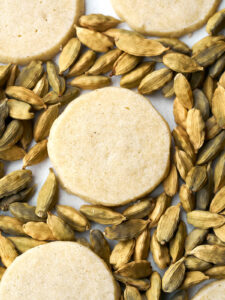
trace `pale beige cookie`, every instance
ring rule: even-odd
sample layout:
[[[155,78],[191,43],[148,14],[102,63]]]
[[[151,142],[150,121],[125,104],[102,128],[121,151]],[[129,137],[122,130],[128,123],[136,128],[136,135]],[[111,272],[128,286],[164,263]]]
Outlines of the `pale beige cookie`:
[[[33,248],[20,256],[14,261],[6,271],[1,281],[0,290],[0,299],[3,300],[84,300],[119,300],[118,287],[111,273],[105,263],[93,252],[89,248],[74,242],[52,242],[47,244]]]
[[[1,0],[0,5],[0,62],[6,63],[9,62],[24,64],[34,59],[38,59],[45,60],[53,57],[59,51],[61,46],[65,43],[74,31],[74,25],[80,16],[84,11],[84,0],[15,0]]]
[[[96,90],[90,93],[82,95],[70,104],[53,125],[49,136],[48,149],[50,159],[64,188],[68,191],[90,202],[107,206],[118,206],[132,201],[151,192],[166,176],[169,164],[171,137],[168,125],[145,97],[127,89],[111,87]]]
[[[221,280],[212,282],[211,283],[206,285],[202,288],[199,291],[192,299],[193,300],[225,300],[225,280]]]
[[[169,37],[178,37],[196,30],[205,24],[208,19],[216,10],[222,0],[175,0],[177,1],[159,0],[111,0],[113,7],[119,16],[128,23],[131,28],[141,33],[149,35]]]

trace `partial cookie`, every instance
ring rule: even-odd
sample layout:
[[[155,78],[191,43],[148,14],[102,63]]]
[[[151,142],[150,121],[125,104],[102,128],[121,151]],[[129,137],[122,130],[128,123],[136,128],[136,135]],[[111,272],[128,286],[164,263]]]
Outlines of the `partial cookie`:
[[[52,126],[49,138],[48,149],[50,159],[64,188],[68,191],[90,202],[107,206],[114,206],[123,205],[150,193],[167,175],[169,164],[171,139],[169,127],[165,121],[146,98],[128,89],[110,87],[97,90],[81,96],[71,103]]]
[[[192,299],[193,300],[225,300],[225,280],[221,280],[219,281],[215,281],[211,283],[206,285],[202,288],[199,291]]]
[[[10,62],[24,64],[34,59],[46,60],[51,58],[59,52],[60,48],[68,39],[74,31],[74,24],[77,23],[79,17],[84,11],[84,0],[31,0],[27,1],[23,0],[18,1],[12,0],[1,0],[0,5],[0,62],[6,63]]]
[[[174,1],[162,0],[111,0],[113,7],[119,16],[128,23],[131,28],[141,33],[149,35],[169,37],[178,37],[196,30],[205,24],[210,16],[214,13],[222,0],[178,0]]]
[[[33,248],[18,257],[10,266],[6,271],[1,281],[0,290],[0,300],[7,300],[59,300],[65,299],[70,300],[119,300],[119,295],[117,285],[111,273],[105,264],[96,254],[86,247],[74,242],[53,242]]]

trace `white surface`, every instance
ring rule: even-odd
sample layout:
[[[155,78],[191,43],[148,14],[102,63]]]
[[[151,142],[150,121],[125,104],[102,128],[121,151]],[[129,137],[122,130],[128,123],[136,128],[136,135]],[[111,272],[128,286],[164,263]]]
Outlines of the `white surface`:
[[[173,99],[164,99],[160,91],[157,93],[146,98],[150,99],[155,108],[160,112],[167,121],[172,131],[175,126],[172,109]],[[38,188],[33,198],[29,203],[35,205],[38,191],[44,182],[47,177],[48,173],[48,169],[51,165],[48,159],[42,163],[36,166],[28,167],[32,170],[34,177],[34,182],[37,184]],[[110,0],[86,0],[86,14],[95,13],[101,13],[111,15],[115,17],[116,15],[111,7]],[[84,204],[84,201],[72,195],[70,195],[61,189],[60,188],[59,199],[60,204],[63,204],[73,206],[79,210],[80,205]],[[191,46],[197,41],[207,35],[204,27],[200,30],[194,32],[192,36],[186,36],[181,39],[190,46]],[[20,161],[15,163],[5,164],[7,173],[22,167],[22,162]],[[162,191],[162,187],[158,187],[151,195],[156,196]],[[195,288],[190,290],[190,297],[198,290],[201,285],[200,285]],[[113,78],[113,83],[115,86],[119,86],[119,78]],[[93,224],[92,228],[99,228],[103,231],[103,226]],[[153,268],[154,269],[158,270],[154,263],[151,257],[150,258]],[[225,8],[225,0],[223,0],[220,8]],[[178,203],[178,196],[176,196],[173,201],[173,203]],[[186,218],[184,213],[182,213],[182,217],[185,221]],[[169,296],[165,296],[161,299],[169,299]],[[123,25],[120,27],[129,28]],[[81,234],[76,234],[77,238]],[[189,231],[191,230],[191,226],[189,226]],[[160,271],[161,276],[164,273]]]

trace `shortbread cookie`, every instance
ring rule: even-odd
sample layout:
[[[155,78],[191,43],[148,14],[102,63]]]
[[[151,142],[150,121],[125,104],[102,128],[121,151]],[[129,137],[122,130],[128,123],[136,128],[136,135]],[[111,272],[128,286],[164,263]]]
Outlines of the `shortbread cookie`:
[[[178,37],[196,30],[205,24],[208,19],[216,10],[222,0],[178,0],[174,1],[162,0],[111,0],[113,7],[119,16],[128,23],[131,28],[141,33],[149,35],[169,37]]]
[[[201,289],[199,291],[192,299],[193,300],[225,300],[225,280],[218,280],[220,281],[215,281],[211,283],[206,285]]]
[[[111,273],[106,265],[96,254],[86,247],[74,242],[53,242],[33,248],[20,256],[14,261],[6,271],[0,285],[0,300],[64,300],[62,299],[71,300],[119,300],[119,294],[117,285]]]
[[[128,89],[111,87],[96,90],[81,96],[71,103],[52,126],[49,138],[48,149],[50,159],[64,188],[68,191],[90,202],[107,206],[114,206],[123,205],[149,193],[164,179],[167,174],[169,163],[171,138],[169,127],[165,121],[146,98]]]
[[[51,58],[59,52],[60,48],[68,39],[74,31],[74,25],[80,16],[84,11],[84,0],[31,0],[27,1],[23,0],[1,0],[0,5],[0,62],[6,63],[10,62],[23,64],[35,59],[45,60]]]

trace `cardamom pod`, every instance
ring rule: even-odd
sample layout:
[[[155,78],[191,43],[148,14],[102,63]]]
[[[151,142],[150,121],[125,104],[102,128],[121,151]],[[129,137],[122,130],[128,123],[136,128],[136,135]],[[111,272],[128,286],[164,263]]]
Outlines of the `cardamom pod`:
[[[80,17],[79,22],[80,26],[84,27],[101,32],[105,31],[111,28],[115,27],[121,23],[122,21],[115,18],[111,16],[107,16],[102,14],[91,14],[87,15],[84,15]]]
[[[26,234],[23,229],[23,223],[19,220],[13,217],[0,215],[0,230],[4,232],[5,233],[13,235],[22,235],[22,236],[26,235]]]
[[[18,219],[22,222],[30,222],[28,221],[40,222],[45,220],[45,218],[41,218],[37,216],[36,217],[35,211],[36,207],[34,206],[30,206],[29,204],[21,202],[15,202],[11,204],[10,203],[9,209],[12,215]]]
[[[49,174],[45,182],[41,188],[41,190],[39,192],[37,200],[37,205],[35,210],[35,214],[39,217],[41,218],[45,218],[47,217],[47,213],[54,205],[57,189],[57,181],[56,177],[52,168],[49,169]]]
[[[171,164],[170,171],[167,177],[163,182],[163,187],[166,194],[171,197],[175,196],[178,190],[179,183],[178,180],[178,175],[177,170],[175,164]]]
[[[183,208],[186,212],[190,212],[195,209],[195,197],[193,193],[189,188],[187,185],[183,184],[180,188],[179,195],[180,201]]]
[[[31,166],[37,164],[38,164],[44,160],[48,157],[47,148],[47,140],[42,140],[42,141],[34,145],[24,157],[23,160],[23,168],[24,170],[27,166]]]
[[[225,67],[225,55],[222,55],[209,69],[209,76],[213,77],[211,78],[216,78],[220,76],[223,71]]]
[[[155,91],[160,89],[168,82],[173,78],[173,74],[172,71],[166,68],[163,68],[152,72],[144,77],[138,87],[138,89],[139,93],[144,94],[150,94]]]
[[[169,242],[172,238],[173,237],[178,225],[180,214],[180,202],[178,205],[169,207],[165,212],[160,219],[158,223],[157,230],[157,238],[160,244],[165,245],[165,243]]]
[[[212,100],[212,111],[213,115],[215,118],[218,125],[223,129],[225,129],[225,112],[224,114],[225,106],[225,89],[221,86],[219,84],[215,91]]]
[[[60,106],[66,105],[73,100],[79,96],[80,92],[80,90],[76,87],[71,87],[67,88],[65,93],[61,96],[58,98]]]
[[[213,14],[209,19],[206,26],[206,31],[207,31],[209,35],[215,35],[219,33],[224,27],[225,17],[225,9],[223,9]]]
[[[174,159],[174,161],[176,165],[178,171],[182,179],[185,181],[186,177],[188,173],[191,169],[193,166],[193,162],[189,155],[185,152],[181,150],[180,150],[176,147],[175,147],[176,149]]]
[[[111,75],[122,75],[127,73],[134,69],[137,65],[140,62],[141,58],[137,56],[131,55],[127,53],[122,53],[118,58],[113,65]]]
[[[208,230],[206,229],[194,228],[187,236],[185,242],[185,252],[187,253],[194,249],[197,246],[201,244],[202,244],[206,237],[208,233]]]
[[[205,275],[209,276],[211,278],[219,280],[220,279],[224,279],[225,277],[225,266],[215,266],[205,271]]]
[[[4,170],[4,166],[3,162],[0,161],[0,180],[5,174]]]
[[[99,32],[94,31],[89,29],[76,26],[76,33],[78,38],[81,42],[83,44],[94,51],[99,52],[106,52],[114,46],[113,43],[110,38],[103,34]]]
[[[184,249],[185,241],[187,234],[186,224],[182,221],[180,221],[176,232],[174,236],[170,241],[169,245],[169,249],[170,255],[172,259],[172,263],[174,263],[182,257],[184,253]]]
[[[43,64],[42,61],[32,61],[26,66],[25,66],[19,74],[16,80],[16,85],[19,86],[29,89],[33,89],[41,77],[43,73],[44,70],[42,64]]]
[[[110,247],[107,241],[101,231],[97,229],[95,229],[90,231],[90,243],[93,251],[101,258],[105,261],[108,266],[111,252]]]
[[[222,130],[217,123],[217,122],[214,116],[212,116],[206,121],[205,125],[206,137],[205,135],[206,140],[209,140],[213,138]]]
[[[175,121],[177,125],[179,125],[185,129],[186,129],[186,122],[188,110],[183,106],[177,97],[174,100],[173,105],[173,109],[174,121]]]
[[[5,121],[8,116],[9,111],[7,101],[4,101],[0,103],[0,139],[3,133],[4,133],[5,129],[6,126]]]
[[[165,192],[162,193],[156,198],[156,202],[155,207],[152,212],[149,216],[150,222],[150,228],[156,227],[161,217],[169,206],[170,206],[171,202],[171,197],[167,196]]]
[[[15,247],[11,241],[8,238],[4,237],[0,232],[0,252],[1,260],[5,267],[9,267],[11,264],[15,259],[18,255],[17,251],[16,251]]]
[[[186,300],[190,299],[188,297],[187,291],[183,290],[176,292],[172,297],[172,298],[169,299],[171,300]]]
[[[47,74],[49,83],[52,88],[57,94],[59,96],[63,95],[64,92],[66,87],[65,83],[65,79],[61,76],[59,74],[59,70],[58,66],[55,63],[51,61],[47,61],[46,66],[47,70]]]
[[[224,265],[225,261],[225,247],[216,245],[200,245],[193,249],[189,254],[189,255],[193,255],[198,258],[210,263],[222,265]]]
[[[197,210],[187,213],[187,222],[195,227],[201,228],[203,229],[207,229],[212,227],[215,228],[222,226],[225,222],[225,217],[221,215],[214,213],[206,211],[198,210]]]
[[[104,33],[104,35],[109,36],[109,37],[114,39],[118,38],[122,36],[128,35],[129,36],[131,35],[132,37],[136,37],[136,36],[144,38],[144,36],[143,35],[136,32],[124,29],[118,28],[111,28],[107,30]]]
[[[10,148],[17,143],[20,139],[23,133],[23,127],[21,121],[17,120],[12,120],[7,126],[5,130],[5,131],[0,139],[0,151],[2,151],[6,150]]]
[[[196,256],[189,256],[185,258],[185,265],[188,270],[195,271],[205,271],[213,266],[211,265],[213,264],[204,261],[200,259],[195,257]]]
[[[15,145],[10,148],[6,150],[2,151],[0,151],[0,159],[7,161],[16,161],[22,159],[25,155],[26,153],[23,148]]]
[[[210,112],[210,107],[209,102],[207,98],[203,92],[203,91],[199,89],[195,89],[193,92],[194,102],[195,103],[194,108],[200,110],[203,120],[205,121],[209,118]]]
[[[87,240],[86,238],[80,238],[76,240],[76,242],[84,246],[89,248],[90,249],[91,249],[91,245],[90,244]]]
[[[223,40],[225,40],[223,35],[218,35],[220,36],[207,36],[203,38],[197,42],[192,46],[192,54],[195,55],[199,53],[208,48],[214,44],[218,41]]]
[[[115,274],[118,274],[122,276],[130,277],[135,279],[139,279],[147,277],[152,273],[152,269],[149,261],[145,260],[142,260],[138,261],[133,261],[126,264],[125,264],[115,271]]]
[[[83,232],[90,229],[90,224],[86,217],[80,212],[78,211],[74,208],[69,206],[63,205],[57,205],[56,208],[57,213],[61,219],[63,219],[66,223],[70,225],[71,228],[77,231],[82,232]]]
[[[150,197],[142,199],[138,202],[135,203],[128,207],[122,212],[123,216],[125,216],[126,219],[141,219],[147,217],[153,210],[155,206],[155,201]]]
[[[225,225],[222,226],[217,228],[214,228],[213,230],[214,232],[217,237],[224,243],[225,243]]]
[[[150,248],[152,253],[153,259],[156,264],[160,269],[164,269],[169,266],[170,262],[170,258],[169,251],[166,245],[161,245],[158,241],[156,235],[157,231],[155,230],[152,236],[150,244]]]
[[[6,197],[17,193],[25,188],[31,183],[32,179],[32,172],[29,170],[19,170],[11,172],[7,175],[6,175],[0,179],[0,198]]]
[[[42,241],[51,240],[55,240],[55,239],[49,227],[46,223],[42,222],[27,222],[27,223],[23,225],[23,229],[26,234],[34,239]]]
[[[68,78],[84,74],[85,72],[89,70],[89,69],[94,63],[96,59],[96,54],[95,52],[91,50],[87,50],[87,51],[83,53],[73,66],[71,67],[69,71],[66,75]]]
[[[55,239],[61,241],[74,241],[75,239],[74,231],[73,231],[69,225],[65,223],[62,219],[56,216],[49,212],[48,213],[47,223]]]
[[[52,105],[50,106],[40,114],[35,122],[34,127],[34,138],[36,142],[39,142],[44,139],[48,137],[51,127],[54,121],[55,121],[59,114],[59,107],[57,103],[56,105]]]
[[[152,300],[152,299],[156,300],[160,300],[161,295],[162,283],[161,277],[159,273],[155,271],[154,271],[151,276],[150,279],[150,287],[146,292],[146,294],[147,300]]]
[[[69,68],[74,62],[77,58],[80,52],[81,48],[81,44],[79,40],[77,38],[73,37],[74,38],[71,38],[63,48],[62,51],[59,56],[59,74],[61,74]]]
[[[76,77],[71,81],[69,83],[70,85],[78,87],[82,89],[90,89],[92,90],[108,86],[111,84],[111,80],[109,77],[103,76],[95,76],[81,75],[77,77]]]
[[[209,103],[211,107],[212,102],[212,99],[214,91],[216,87],[216,82],[213,78],[208,75],[205,80],[203,84],[203,88],[202,89],[203,92],[207,98],[209,102]]]
[[[185,266],[184,262],[185,258],[183,257],[175,263],[170,265],[169,267],[164,274],[164,275],[162,278],[162,288],[164,292],[169,293],[170,293],[178,289],[181,285],[184,279],[185,275]]]
[[[174,53],[169,53],[164,55],[163,58],[163,62],[165,66],[174,71],[180,73],[190,73],[203,70],[203,67],[198,64],[198,62],[196,62],[196,60],[184,54],[173,52]]]
[[[174,79],[174,91],[181,104],[187,109],[191,109],[193,106],[193,99],[192,90],[190,84],[186,78],[183,74],[180,73],[176,75]]]
[[[194,166],[188,173],[186,179],[186,184],[190,190],[191,189],[193,192],[197,192],[198,191],[206,184],[207,180],[207,168],[204,164],[204,166]]]
[[[136,238],[136,242],[134,252],[134,260],[136,261],[141,260],[145,260],[148,258],[150,245],[150,231],[148,227]]]
[[[190,272],[186,272],[184,281],[180,287],[180,289],[185,289],[185,290],[194,286],[204,281],[209,279],[209,276],[206,276],[203,272],[197,271],[188,271]]]
[[[121,267],[122,265],[127,264],[130,260],[134,252],[135,246],[135,240],[133,239],[125,241],[121,241],[117,244],[115,246],[112,251],[110,255],[110,264],[113,265],[114,269],[117,269]]]
[[[118,274],[114,274],[115,279],[118,281],[123,283],[123,284],[127,285],[127,284],[138,288],[138,290],[145,291],[148,289],[149,289],[150,285],[149,280],[143,279],[135,279],[130,277],[122,276]]]
[[[225,87],[225,72],[222,72],[224,73],[220,76],[219,83],[218,84],[221,85],[224,89]],[[214,83],[215,87],[214,90],[216,89],[217,83],[214,81],[215,85]]]
[[[52,90],[53,91],[48,92],[43,98],[44,103],[47,105],[52,105],[57,104],[61,101],[59,100],[60,98],[56,92]]]
[[[168,47],[173,50],[173,51],[178,52],[185,54],[190,54],[191,50],[188,45],[176,38],[157,38],[159,39],[155,39],[166,47]]]
[[[132,286],[126,285],[126,287],[124,293],[124,300],[142,300],[142,297],[137,288]]]
[[[177,127],[176,126],[172,132],[172,135],[174,139],[175,145],[179,148],[184,151],[193,159],[195,158],[195,155],[193,147],[190,141],[189,137],[187,133],[182,127],[178,126]]]
[[[49,88],[48,78],[47,80],[46,72],[39,80],[36,84],[34,88],[33,87],[33,92],[40,97],[44,97],[48,92]]]
[[[82,205],[80,208],[81,213],[83,213],[87,218],[88,219],[97,223],[105,225],[114,224],[112,225],[117,225],[121,223],[126,219],[123,215],[118,212],[114,211],[111,209],[106,207],[95,205]]]
[[[198,71],[196,72],[191,74],[190,83],[192,90],[196,89],[201,88],[202,85],[205,77],[205,71]]]
[[[163,88],[162,87],[162,92],[165,98],[171,98],[175,95],[174,88],[174,79],[172,79],[172,80],[165,84]]]
[[[9,99],[7,102],[9,109],[9,116],[14,119],[22,120],[26,120],[33,119],[34,117],[34,113],[30,111],[32,108],[30,104],[20,101],[13,99]]]
[[[12,65],[11,63],[6,65],[1,65],[0,68],[0,85],[1,87],[4,86],[4,85],[8,79],[9,77]]]
[[[17,250],[21,253],[23,253],[32,248],[41,245],[46,244],[46,242],[45,241],[41,241],[35,240],[31,238],[25,237],[8,237],[8,238],[14,245]]]
[[[207,184],[200,190],[196,193],[196,205],[198,209],[203,210],[207,210],[210,202],[212,198],[213,192],[214,181],[213,180],[213,173],[212,162],[209,162],[207,166]]]
[[[220,240],[216,235],[212,234],[208,234],[206,238],[207,243],[211,245],[214,245],[225,246],[225,243]]]
[[[107,238],[113,240],[119,240],[123,241],[124,240],[128,240],[136,237],[142,233],[146,228],[148,225],[150,221],[148,220],[135,219],[131,219],[119,225],[114,225],[110,227],[106,227],[104,233]]]
[[[214,213],[218,213],[222,212],[225,208],[224,198],[225,196],[225,186],[221,188],[216,194],[212,200],[210,206],[209,211],[210,209],[210,212]]]
[[[6,270],[6,268],[2,267],[0,267],[0,280],[1,280]]]
[[[216,161],[215,165],[214,176],[214,191],[215,193],[219,191],[221,188],[225,186],[225,151],[223,151],[219,156]]]
[[[7,88],[8,86],[12,86],[16,84],[15,83],[16,79],[20,72],[19,67],[18,69],[18,65],[14,64],[14,66],[13,64],[10,71],[9,78],[7,80],[6,84]]]
[[[24,150],[26,150],[31,143],[33,139],[33,124],[31,120],[24,120],[22,121],[23,129],[23,134],[20,140],[20,142]]]

